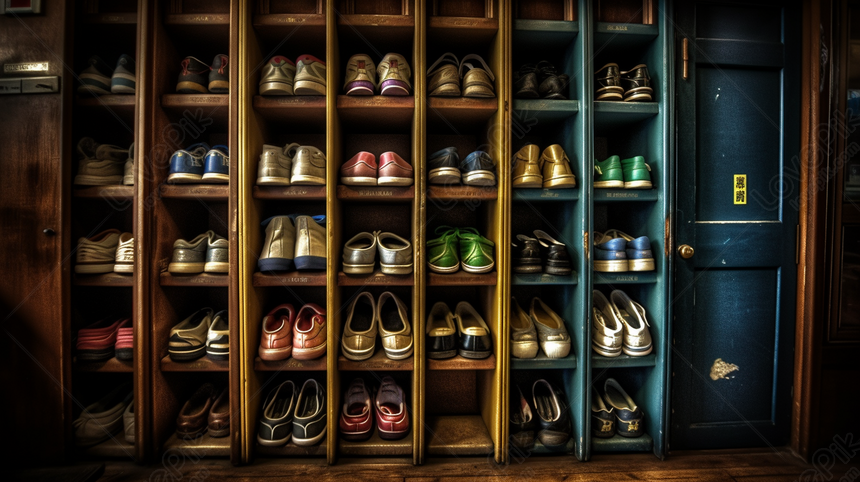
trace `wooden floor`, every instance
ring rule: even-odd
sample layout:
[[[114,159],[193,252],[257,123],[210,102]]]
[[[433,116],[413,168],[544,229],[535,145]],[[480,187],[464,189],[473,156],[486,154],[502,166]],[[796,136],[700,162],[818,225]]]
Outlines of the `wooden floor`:
[[[432,459],[422,466],[413,466],[406,461],[388,460],[342,460],[341,464],[329,467],[304,461],[299,463],[285,459],[260,459],[250,466],[234,467],[224,460],[170,460],[170,467],[157,465],[145,467],[126,462],[108,462],[102,481],[135,481],[139,480],[184,481],[247,480],[261,478],[300,480],[319,482],[334,480],[393,482],[398,481],[426,482],[437,481],[465,482],[470,480],[523,482],[531,480],[552,481],[688,480],[711,481],[775,481],[824,480],[811,478],[814,470],[786,449],[770,450],[757,449],[740,451],[678,452],[662,461],[649,454],[596,455],[589,463],[578,463],[572,458],[532,456],[501,467],[482,457]],[[843,473],[851,480],[860,479],[860,471],[855,467],[840,467],[829,480],[838,481]]]

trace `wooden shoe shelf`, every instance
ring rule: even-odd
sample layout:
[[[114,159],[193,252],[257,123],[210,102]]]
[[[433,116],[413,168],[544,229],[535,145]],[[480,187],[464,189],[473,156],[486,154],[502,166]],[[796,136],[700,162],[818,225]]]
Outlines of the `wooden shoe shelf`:
[[[135,275],[66,276],[70,299],[63,323],[72,332],[111,309],[134,314],[135,362],[83,365],[67,357],[73,400],[89,400],[104,383],[134,379],[137,433],[135,445],[104,444],[83,455],[90,457],[124,456],[127,448],[137,461],[154,461],[173,450],[199,457],[227,457],[234,463],[343,464],[374,461],[421,464],[432,458],[478,456],[502,463],[524,455],[509,446],[510,394],[518,385],[529,397],[534,380],[546,378],[564,390],[573,431],[569,445],[555,451],[538,444],[532,451],[572,463],[602,451],[650,451],[666,456],[670,323],[670,178],[672,103],[669,23],[655,14],[668,9],[667,1],[644,2],[649,11],[632,16],[632,3],[585,0],[502,1],[468,0],[123,0],[100,12],[103,2],[84,2],[76,16],[73,63],[77,72],[94,52],[111,61],[121,53],[137,52],[137,95],[87,98],[68,92],[72,115],[71,140],[90,135],[103,143],[136,143],[135,186],[71,187],[69,243],[112,226],[135,233]],[[391,290],[408,306],[415,348],[409,360],[389,360],[379,345],[373,358],[357,363],[342,356],[340,340],[353,298],[364,290],[375,296]],[[316,446],[265,447],[256,441],[263,400],[281,381],[292,380],[298,386],[311,377],[327,388],[327,436]],[[337,432],[343,394],[356,376],[375,386],[383,376],[392,376],[406,393],[412,431],[402,440],[343,441]],[[590,336],[592,290],[622,289],[646,308],[656,349],[649,357],[608,359],[592,355]],[[266,234],[260,223],[273,215],[326,214],[326,270],[261,274],[257,266]],[[327,353],[317,360],[262,361],[258,355],[263,317],[277,305],[290,302],[297,310],[311,301],[327,310]],[[440,300],[452,309],[466,300],[486,319],[493,338],[493,355],[484,360],[426,358],[425,324],[428,312]],[[563,317],[573,343],[570,356],[560,359],[514,359],[510,352],[511,297],[526,311],[535,296]],[[428,270],[426,244],[439,226],[473,227],[495,244],[496,267],[488,274],[436,274]],[[174,362],[166,355],[170,328],[203,306],[229,311],[230,360]],[[414,272],[409,275],[347,275],[342,268],[343,244],[360,231],[390,231],[414,243]],[[283,146],[295,142],[320,148],[327,156],[326,186],[256,186],[257,169],[264,144]],[[494,99],[428,97],[427,67],[445,52],[481,55],[494,73]],[[609,376],[616,378],[645,411],[645,435],[639,439],[592,439],[590,428],[591,393]],[[351,54],[368,53],[378,62],[388,52],[404,54],[412,70],[413,96],[343,96],[344,73]],[[205,380],[229,389],[232,418],[229,437],[182,440],[175,435],[175,419],[182,405]],[[510,159],[529,141],[542,150],[558,142],[569,156],[578,183],[576,189],[512,189]],[[266,61],[278,54],[293,60],[308,53],[327,63],[326,96],[260,96],[257,89]],[[592,273],[593,233],[613,228],[650,237],[658,270],[644,273]],[[229,184],[168,185],[170,154],[198,142],[229,145],[231,167]],[[427,177],[428,154],[455,145],[462,160],[476,149],[488,152],[498,167],[495,187],[429,185]],[[396,152],[414,166],[414,186],[400,188],[343,186],[339,168],[359,151]],[[176,239],[190,239],[210,229],[230,240],[229,273],[180,275],[166,272]],[[574,271],[568,276],[514,273],[512,240],[540,228],[567,245]],[[654,103],[594,102],[593,71],[611,60],[626,69],[640,62],[649,66],[656,99]],[[546,59],[571,76],[567,100],[514,99],[513,76],[520,65]],[[593,189],[593,159],[645,155],[655,187],[648,191]],[[226,94],[175,94],[181,59],[190,54],[208,64],[217,53],[229,55],[230,91]],[[78,158],[72,151],[63,160],[73,174]],[[101,51],[100,37],[116,38]],[[62,402],[76,416],[72,397]]]

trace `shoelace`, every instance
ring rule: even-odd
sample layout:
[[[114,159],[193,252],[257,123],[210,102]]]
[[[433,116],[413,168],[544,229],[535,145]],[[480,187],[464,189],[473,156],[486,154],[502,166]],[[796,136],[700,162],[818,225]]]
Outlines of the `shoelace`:
[[[182,75],[188,75],[190,72],[195,74],[199,74],[204,72],[207,70],[211,70],[211,67],[207,66],[206,65],[206,69],[202,69],[196,72],[192,72],[187,69],[190,64],[190,60],[187,58],[182,60],[181,64],[182,68]],[[224,72],[220,72],[221,69],[219,69],[219,74]],[[226,65],[226,61],[222,66]]]
[[[226,56],[221,56],[222,61],[218,71],[219,74],[223,75],[225,69],[228,64],[228,57]]]

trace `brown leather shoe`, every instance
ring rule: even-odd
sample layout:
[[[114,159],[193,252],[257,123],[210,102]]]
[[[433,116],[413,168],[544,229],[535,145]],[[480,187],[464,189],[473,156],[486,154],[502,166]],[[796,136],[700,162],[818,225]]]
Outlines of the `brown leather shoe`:
[[[263,328],[259,350],[259,355],[262,360],[271,361],[283,360],[289,357],[292,353],[293,329],[296,317],[296,312],[292,304],[283,304],[274,308],[269,314],[264,317],[262,322]]]
[[[183,406],[177,418],[177,427],[176,432],[179,437],[185,439],[193,439],[202,435],[206,432],[208,424],[208,416],[216,397],[216,389],[212,383],[204,383]]]
[[[228,436],[230,429],[230,409],[228,392],[226,387],[214,402],[208,415],[208,429],[210,437],[218,438]]]
[[[413,167],[401,157],[397,153],[389,151],[382,154],[380,157],[377,185],[382,186],[409,186],[413,184],[414,178]]]
[[[296,317],[296,322],[293,331],[293,358],[300,360],[310,360],[318,358],[325,354],[327,337],[326,332],[326,310],[314,303],[308,303],[303,306]]]

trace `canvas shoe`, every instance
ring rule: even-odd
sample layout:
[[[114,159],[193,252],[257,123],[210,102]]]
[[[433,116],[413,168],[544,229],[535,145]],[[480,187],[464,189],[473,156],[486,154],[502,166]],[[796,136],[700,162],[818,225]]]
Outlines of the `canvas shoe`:
[[[650,354],[653,349],[653,343],[645,310],[641,305],[633,301],[627,294],[620,290],[615,290],[610,293],[610,301],[613,310],[617,315],[624,327],[624,331],[622,349],[624,353],[630,356],[644,356]]]
[[[208,244],[213,237],[217,236],[211,229],[189,241],[181,239],[176,240],[173,246],[173,250],[172,259],[168,267],[168,272],[178,274],[195,274],[204,272],[205,267]]]
[[[460,260],[462,268],[465,272],[476,274],[487,273],[493,270],[494,266],[494,243],[486,238],[480,235],[475,228],[462,228],[458,230]]]
[[[226,310],[222,310],[215,314],[211,324],[207,333],[206,346],[206,355],[211,359],[219,361],[226,361],[229,357],[229,331],[228,314]]]
[[[204,161],[204,172],[202,176],[202,180],[218,184],[224,184],[229,183],[229,151],[227,146],[221,145],[215,145],[206,153]]]
[[[461,60],[459,68],[459,76],[462,80],[463,93],[463,97],[480,98],[490,98],[495,97],[494,90],[494,76],[489,67],[479,55],[475,54],[468,54]]]
[[[264,96],[271,95],[273,96],[294,95],[294,82],[296,74],[296,67],[294,62],[282,56],[273,56],[264,67],[259,84],[259,93]]]
[[[476,151],[469,154],[460,164],[461,177],[463,184],[475,186],[494,186],[496,183],[496,167],[491,157],[487,152],[481,151]]]
[[[172,361],[190,361],[202,357],[205,353],[209,330],[213,320],[213,310],[210,308],[202,308],[171,328],[169,336],[168,353]]]
[[[310,55],[302,55],[296,59],[296,68],[294,92],[295,95],[326,95],[326,63]]]
[[[97,95],[105,95],[111,93],[111,78],[114,71],[99,56],[92,56],[88,61],[88,65],[79,75],[79,79],[81,84],[78,88],[78,93]]]
[[[427,162],[428,176],[428,181],[430,184],[443,185],[450,185],[459,184],[461,180],[461,173],[459,167],[460,160],[456,147],[449,147],[440,150],[430,155]]]
[[[650,189],[653,187],[650,174],[651,168],[645,161],[643,156],[635,156],[635,157],[621,160],[620,162],[623,174],[624,188],[629,189]]]
[[[296,241],[295,242],[295,255],[294,262],[297,270],[322,270],[326,269],[326,219],[325,215],[314,216],[300,215],[295,218]]]
[[[458,229],[446,226],[439,226],[434,233],[440,237],[427,241],[427,250],[428,266],[431,271],[438,273],[447,274],[456,272],[460,269],[459,246]]]
[[[260,272],[285,271],[291,271],[295,269],[295,258],[296,228],[292,216],[273,216],[263,221],[261,225],[265,230],[264,244],[257,264]]]
[[[326,156],[321,150],[313,146],[300,146],[297,150],[292,162],[292,166],[291,185],[326,185]]]
[[[213,232],[208,241],[204,268],[204,272],[211,273],[229,273],[229,244],[227,239],[218,235]]]
[[[413,337],[409,320],[409,312],[405,304],[392,292],[386,291],[380,295],[376,306],[379,331],[383,349],[388,359],[401,360],[410,357],[413,352]]]
[[[215,94],[225,94],[229,92],[229,79],[228,56],[223,54],[218,54],[214,59],[208,77],[208,91]]]
[[[78,166],[78,172],[74,180],[74,185],[84,185],[95,186],[120,184],[123,180],[124,172],[123,156],[118,154],[122,149],[117,146],[98,144],[93,138],[85,137],[78,142],[77,150],[81,157]]]
[[[347,64],[344,87],[344,91],[346,95],[375,95],[377,87],[377,68],[372,59],[365,54],[352,55]]]
[[[120,231],[116,229],[108,229],[89,238],[81,237],[78,242],[78,246],[76,252],[76,261],[75,272],[79,274],[96,274],[114,272],[117,247],[120,236]]]
[[[594,160],[594,164],[595,176],[593,184],[594,188],[624,188],[625,185],[621,162],[619,156],[613,155],[603,161]]]
[[[428,82],[428,96],[451,97],[460,97],[461,93],[460,82],[460,60],[452,53],[446,52],[427,69]]]
[[[134,270],[134,239],[132,233],[126,232],[121,234],[118,240],[118,244],[115,257],[115,263],[113,271],[118,273],[131,274]]]
[[[371,358],[375,351],[379,322],[376,302],[369,292],[364,291],[358,294],[351,303],[341,338],[341,346],[343,354],[348,360],[359,361]]]
[[[210,147],[205,143],[198,143],[190,146],[186,149],[177,150],[171,157],[169,175],[167,181],[174,184],[197,183],[202,181],[205,169],[204,164],[205,155],[210,152]]]
[[[263,145],[263,152],[260,157],[258,168],[257,184],[263,186],[271,185],[278,186],[289,186],[291,183],[292,163],[300,145],[296,143],[292,143],[282,148],[277,146],[269,145]]]
[[[111,78],[111,93],[116,94],[135,94],[136,80],[135,74],[136,68],[134,58],[124,54],[118,59],[115,69]]]
[[[132,143],[128,151],[128,158],[125,163],[124,168],[123,185],[134,185],[135,172],[134,171],[134,148],[135,144]]]
[[[402,96],[411,95],[411,70],[404,56],[393,53],[388,53],[383,59],[377,67],[377,75],[379,79],[379,95]]]
[[[177,93],[186,94],[203,94],[208,93],[209,73],[211,70],[210,66],[191,56],[189,56],[182,60],[181,65],[182,69],[178,77],[177,88]]]

